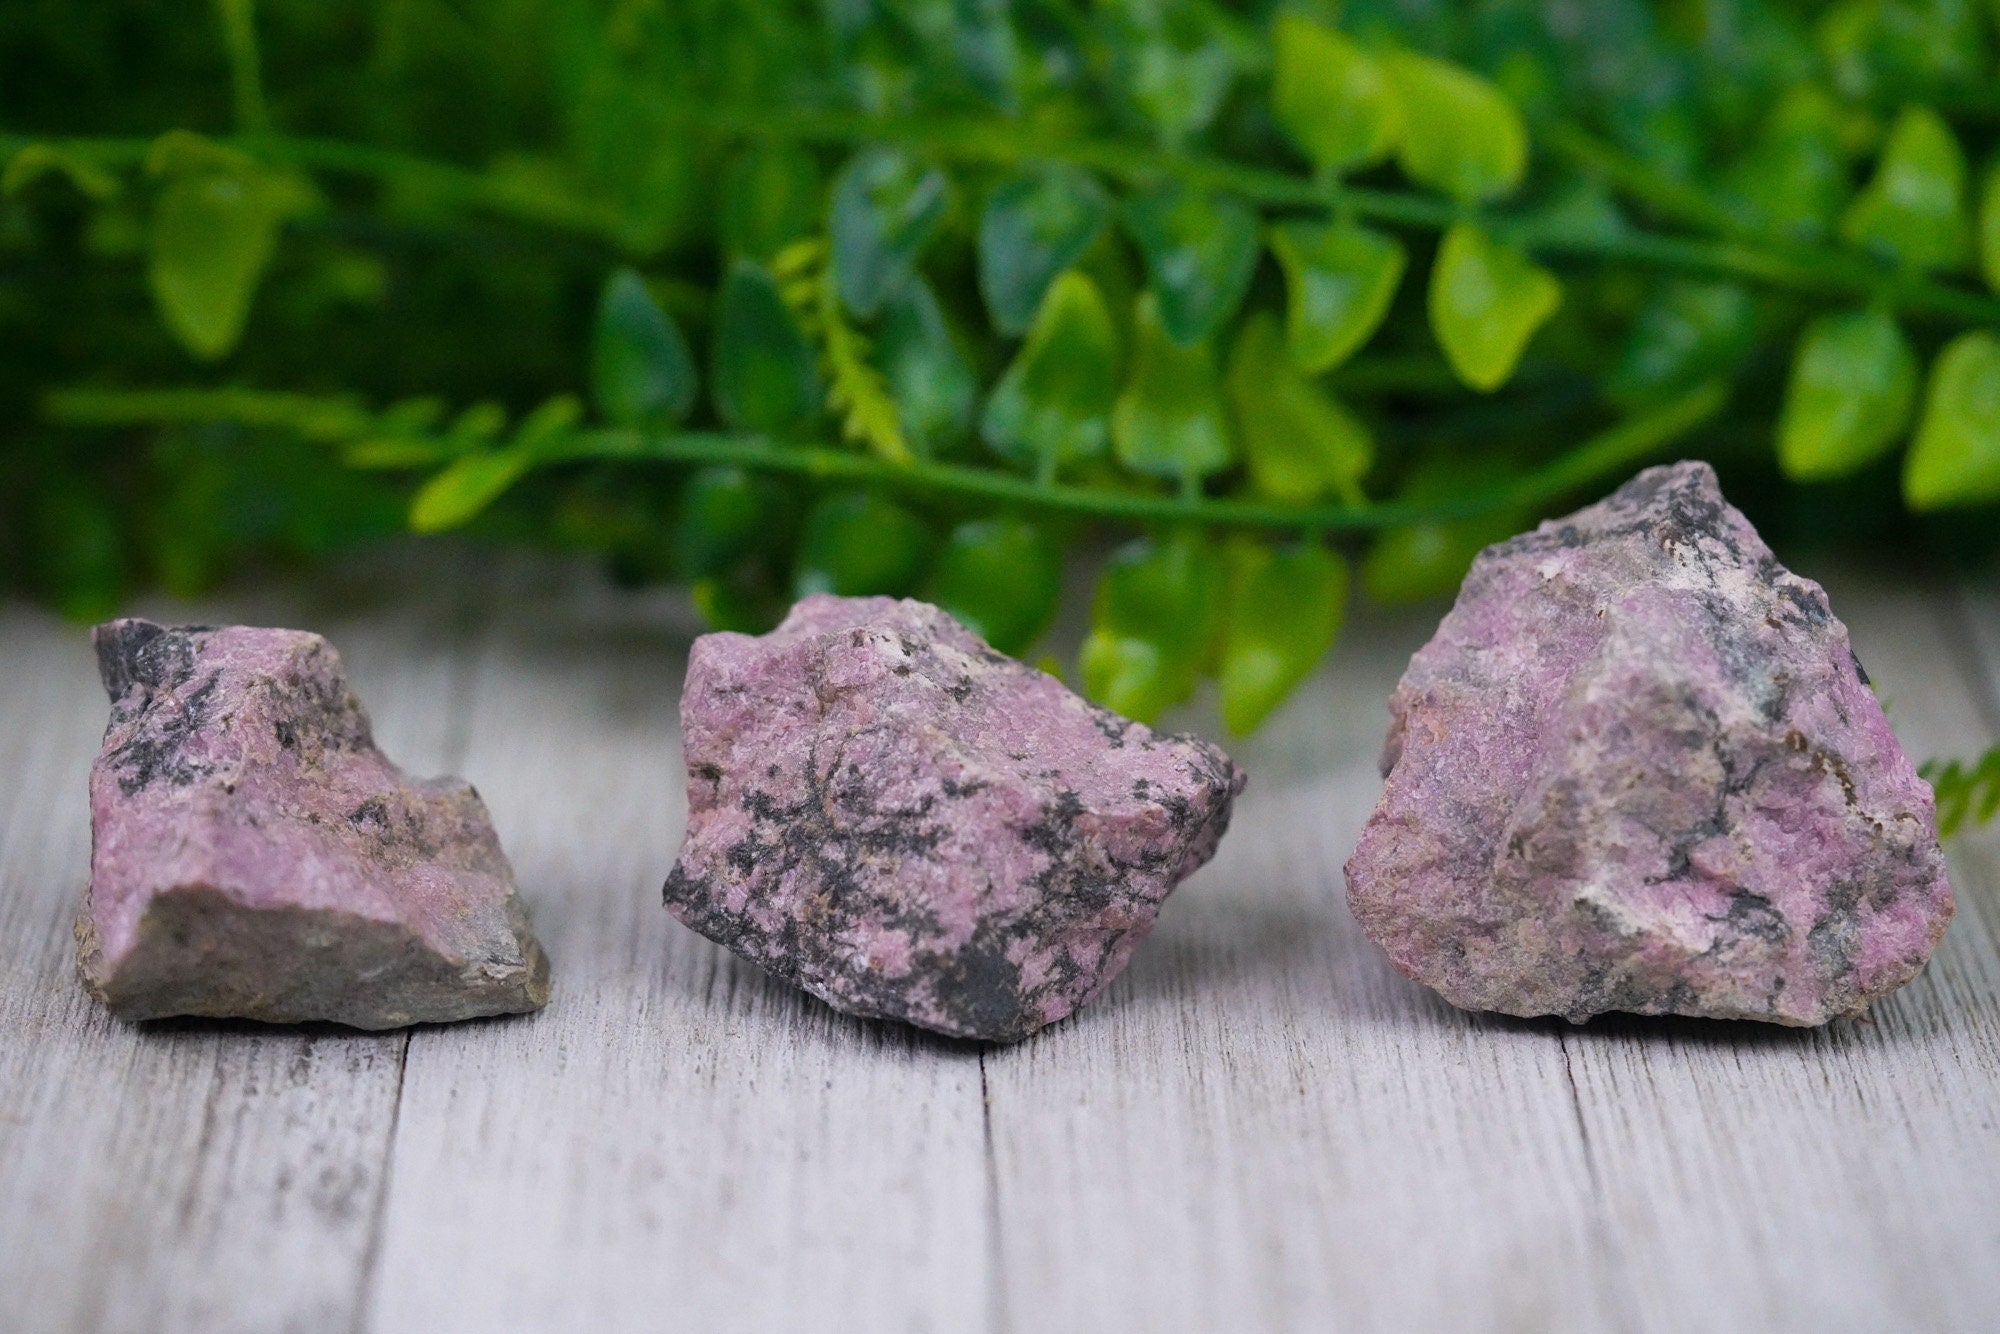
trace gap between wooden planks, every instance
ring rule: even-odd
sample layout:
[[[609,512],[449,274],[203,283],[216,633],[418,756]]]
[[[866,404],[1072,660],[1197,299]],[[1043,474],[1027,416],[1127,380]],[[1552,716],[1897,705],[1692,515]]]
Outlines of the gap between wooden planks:
[[[1984,833],[1953,849],[1962,914],[1930,971],[1865,1024],[1808,1033],[1615,1019],[1580,1029],[1461,1015],[1393,973],[1344,912],[1338,870],[1379,787],[1373,768],[1389,689],[1435,613],[1356,625],[1333,662],[1241,756],[1254,780],[1218,862],[1177,896],[1130,972],[1084,1017],[1016,1047],[986,1050],[832,1015],[673,925],[657,904],[682,810],[672,715],[688,627],[669,615],[531,571],[456,616],[453,599],[201,608],[202,617],[289,618],[328,632],[345,651],[389,752],[414,770],[461,769],[487,796],[558,968],[556,1003],[541,1016],[375,1037],[194,1023],[136,1030],[104,1020],[71,982],[68,924],[88,861],[82,782],[104,714],[80,635],[18,608],[0,620],[0,960],[0,1326],[29,1329],[914,1328],[1974,1328],[2000,1317],[1999,839]],[[1912,753],[1968,753],[1992,735],[2000,645],[1977,595],[1960,604],[1851,579],[1831,589]]]

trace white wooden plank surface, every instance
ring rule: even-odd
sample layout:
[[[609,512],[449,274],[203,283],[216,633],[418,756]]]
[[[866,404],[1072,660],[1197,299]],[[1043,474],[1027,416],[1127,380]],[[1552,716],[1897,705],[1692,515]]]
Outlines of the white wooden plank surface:
[[[1232,749],[1253,777],[1216,861],[1170,899],[1154,936],[1094,1011],[1040,1039],[988,1055],[1007,1307],[1018,1328],[1272,1328],[1345,1324],[1374,1329],[1602,1327],[1615,1321],[1618,1295],[1600,1258],[1600,1227],[1560,1048],[1550,1028],[1461,1014],[1395,973],[1347,915],[1340,868],[1381,788],[1377,762],[1394,681],[1431,626],[1409,617],[1355,625],[1325,670],[1255,738]],[[1189,710],[1177,722],[1213,725],[1204,710]]]
[[[356,1314],[362,1268],[383,1184],[383,1167],[407,1037],[187,1020],[137,1026],[110,1021],[74,982],[72,926],[90,865],[86,776],[108,712],[85,632],[11,606],[0,615],[0,1059],[0,1329],[253,1330],[345,1328]],[[456,653],[434,630],[437,609],[409,603],[327,620],[391,753],[417,770],[449,768],[450,719],[437,702],[450,699]],[[179,619],[283,621],[299,609],[266,605],[160,610]]]
[[[2000,954],[1996,947],[2000,881],[1995,838],[1989,832],[1954,844],[1950,858],[1959,915],[1924,975],[1874,1009],[1871,1023],[1841,1022],[1810,1032],[1684,1021],[1602,1020],[1563,1035],[1610,1225],[1611,1260],[1644,1327],[1672,1329],[1713,1321],[1751,1329],[1980,1329],[2000,1325]],[[1851,577],[1825,582],[1905,746],[1920,757],[1988,735],[1938,612],[1949,602]]]
[[[522,593],[481,646],[465,771],[489,801],[557,971],[551,1008],[533,1018],[418,1032],[412,1044],[378,1273],[369,1310],[377,1328],[399,1330],[522,1328],[851,1329],[977,1329],[987,1309],[987,1193],[977,1048],[836,1015],[672,923],[659,897],[685,820],[675,714],[689,631],[660,618],[618,621],[616,607]]]
[[[1218,860],[1176,896],[1128,974],[1085,1015],[1012,1049],[984,1050],[831,1014],[675,926],[658,904],[684,812],[672,716],[689,626],[671,606],[529,577],[510,583],[469,640],[435,604],[253,606],[334,635],[394,754],[414,769],[458,768],[486,794],[556,966],[556,998],[542,1015],[380,1037],[201,1023],[132,1028],[103,1019],[74,985],[67,929],[89,856],[83,781],[105,713],[81,634],[28,609],[0,609],[0,1329],[1125,1329],[1990,1328],[2000,1313],[2000,830],[1961,839],[1951,854],[1962,914],[1931,970],[1864,1024],[1802,1034],[1731,1025],[1615,1020],[1580,1029],[1459,1014],[1394,973],[1347,917],[1338,872],[1372,800],[1386,694],[1431,617],[1367,618],[1263,736],[1235,748],[1254,778]],[[1992,734],[1973,669],[2000,671],[2000,622],[1975,626],[1985,604],[1848,580],[1832,590],[1912,752],[1972,754]]]

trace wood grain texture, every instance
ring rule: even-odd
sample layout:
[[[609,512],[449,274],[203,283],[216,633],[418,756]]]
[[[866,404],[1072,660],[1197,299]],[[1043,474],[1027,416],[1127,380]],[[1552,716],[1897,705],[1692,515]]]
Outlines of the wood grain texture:
[[[1707,1323],[1755,1329],[1979,1329],[2000,1324],[2000,950],[1995,950],[2000,869],[1988,838],[1962,840],[1951,851],[1958,915],[1930,966],[1914,983],[1875,1007],[1870,1022],[1841,1021],[1810,1032],[1692,1021],[1601,1020],[1564,1035],[1612,1241],[1610,1257],[1643,1327],[1669,1329]],[[1919,758],[1985,729],[1941,615],[1950,605],[1852,577],[1823,580],[1906,748]]]
[[[196,1021],[126,1024],[111,1020],[75,983],[71,929],[90,867],[86,776],[108,713],[85,631],[15,607],[0,611],[0,774],[6,774],[0,840],[0,1177],[0,1326],[22,1329],[251,1331],[344,1328],[353,1320],[395,1112],[406,1035]],[[344,620],[322,608],[319,622],[341,648],[389,753],[417,771],[448,769],[450,682],[460,655],[433,631],[438,609],[407,602]],[[298,609],[269,600],[251,605],[159,609],[162,618],[286,623]]]
[[[416,1033],[394,1153],[395,1168],[369,1313],[384,1330],[521,1328],[850,1329],[977,1329],[987,1311],[987,1198],[977,1049],[836,1015],[677,926],[660,904],[685,817],[676,707],[689,627],[578,597],[518,591],[508,605],[555,609],[505,615],[481,643],[465,771],[490,802],[557,974],[552,1006],[539,1016]]]
[[[105,716],[81,633],[19,608],[0,619],[0,1329],[72,1329],[1324,1329],[1990,1328],[2000,1324],[2000,831],[1961,838],[1950,853],[1961,913],[1931,969],[1864,1023],[1799,1034],[1754,1026],[1609,1019],[1581,1028],[1461,1014],[1397,975],[1346,914],[1340,868],[1380,787],[1375,768],[1390,687],[1435,616],[1367,617],[1261,737],[1233,748],[1254,776],[1220,856],[1173,899],[1133,966],[1091,1010],[1016,1047],[988,1050],[834,1015],[673,924],[658,903],[685,813],[673,717],[690,626],[674,603],[620,596],[541,567],[521,567],[468,604],[460,583],[377,602],[199,607],[186,616],[293,620],[336,638],[392,754],[411,768],[463,771],[487,797],[555,965],[556,997],[543,1014],[382,1036],[216,1024],[117,1025],[74,985],[68,929],[89,859],[83,779]],[[1831,591],[1913,754],[1970,753],[1992,737],[2000,678],[2000,603],[1843,579]],[[1212,731],[1203,705],[1179,721]]]

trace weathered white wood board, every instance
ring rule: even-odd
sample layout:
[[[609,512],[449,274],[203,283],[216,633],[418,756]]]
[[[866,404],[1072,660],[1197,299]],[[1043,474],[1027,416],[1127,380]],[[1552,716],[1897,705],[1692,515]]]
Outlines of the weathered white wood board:
[[[72,926],[89,872],[87,775],[108,711],[85,632],[19,608],[0,609],[0,967],[0,1329],[247,1330],[343,1328],[352,1322],[377,1213],[407,1034],[365,1035],[326,1026],[296,1031],[247,1024],[177,1021],[134,1026],[110,1021],[74,981]],[[436,633],[438,609],[413,600],[345,619],[316,608],[374,709],[381,742],[419,769],[449,768],[451,680],[462,655]],[[271,606],[201,608],[202,619],[280,620],[303,609]]]
[[[344,651],[390,753],[414,770],[462,770],[488,799],[556,967],[555,1001],[542,1015],[382,1036],[216,1024],[119,1025],[103,1018],[73,983],[69,924],[89,866],[84,777],[105,716],[83,635],[27,608],[0,609],[0,1329],[1326,1329],[1990,1328],[2000,1324],[2000,830],[1965,836],[1951,850],[1961,915],[1930,970],[1865,1023],[1803,1034],[1748,1026],[1613,1019],[1583,1027],[1462,1015],[1396,975],[1346,914],[1339,869],[1372,802],[1387,692],[1435,614],[1366,618],[1262,736],[1234,748],[1254,779],[1218,860],[1177,895],[1129,972],[1085,1015],[1011,1049],[983,1049],[833,1015],[674,925],[658,904],[684,816],[674,710],[690,625],[676,609],[532,569],[509,571],[469,604],[461,586],[361,603],[277,601],[176,610],[181,618],[287,620],[329,632]],[[2000,598],[1848,580],[1831,589],[1912,753],[1974,754],[2000,721]]]

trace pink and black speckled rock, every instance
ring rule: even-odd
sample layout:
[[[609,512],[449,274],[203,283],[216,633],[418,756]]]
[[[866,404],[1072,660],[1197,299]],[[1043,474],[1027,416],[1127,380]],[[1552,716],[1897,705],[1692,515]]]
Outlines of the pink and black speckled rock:
[[[1484,551],[1432,641],[1414,657],[1395,695],[1383,766],[1388,785],[1346,870],[1353,913],[1400,969],[1464,1008],[1583,1019],[1612,1009],[1814,1025],[1860,1010],[1918,974],[1953,915],[1930,794],[1898,744],[1820,587],[1785,571],[1742,515],[1725,502],[1706,464],[1684,463],[1645,471],[1603,502]]]
[[[458,779],[410,780],[374,747],[368,720],[330,644],[309,632],[253,628],[165,628],[139,619],[99,626],[93,638],[113,714],[90,780],[93,827],[92,883],[78,927],[80,973],[90,992],[125,1019],[199,1015],[285,1022],[323,1019],[369,1030],[532,1010],[547,1003],[548,964],[513,888],[512,873],[476,791]]]
[[[1213,855],[1245,777],[1216,746],[1159,734],[1084,701],[1050,676],[998,654],[939,609],[914,601],[817,595],[800,602],[778,629],[762,637],[712,633],[695,642],[680,710],[691,806],[682,854],[665,887],[666,907],[685,924],[849,1014],[895,1018],[954,1036],[1014,1041],[1086,1004],[1123,968],[1174,886]]]

